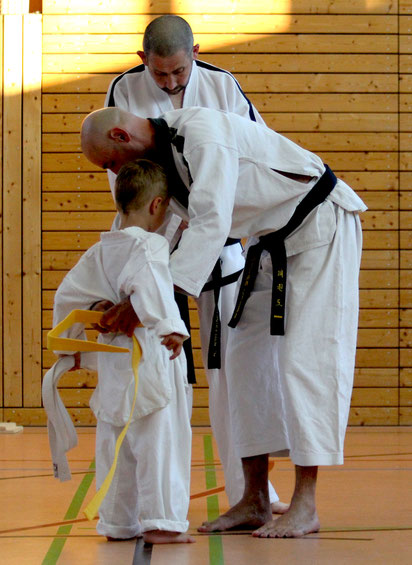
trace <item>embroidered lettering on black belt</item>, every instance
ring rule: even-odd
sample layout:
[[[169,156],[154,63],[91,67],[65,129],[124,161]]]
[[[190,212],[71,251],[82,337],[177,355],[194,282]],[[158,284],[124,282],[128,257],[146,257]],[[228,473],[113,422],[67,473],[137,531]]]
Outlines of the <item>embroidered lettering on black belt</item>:
[[[220,290],[222,287],[237,281],[242,271],[242,269],[222,278],[221,260],[219,258],[211,274],[211,280],[204,285],[202,292],[213,290],[214,294],[214,311],[212,319],[208,352],[208,369],[221,369],[221,323],[219,309],[219,302]],[[241,240],[229,238],[225,243],[225,247],[230,245],[239,244]]]
[[[336,184],[337,180],[334,174],[326,164],[326,170],[318,181],[298,205],[288,223],[282,228],[259,238],[259,242],[249,248],[244,269],[235,309],[229,324],[233,329],[239,321],[246,303],[253,289],[257,275],[262,251],[267,250],[270,254],[272,262],[273,276],[270,331],[270,335],[284,335],[284,326],[286,291],[287,259],[286,255],[285,240],[303,221],[314,208],[324,201]]]

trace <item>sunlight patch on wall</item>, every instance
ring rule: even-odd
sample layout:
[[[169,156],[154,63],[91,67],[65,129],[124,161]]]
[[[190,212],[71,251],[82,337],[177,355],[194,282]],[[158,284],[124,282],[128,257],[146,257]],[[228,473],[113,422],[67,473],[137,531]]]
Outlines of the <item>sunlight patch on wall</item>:
[[[239,43],[237,34],[253,34],[253,41],[266,36],[262,34],[275,33],[283,33],[289,30],[292,17],[290,13],[292,0],[256,0],[252,3],[244,0],[212,0],[204,3],[205,7],[204,13],[199,16],[199,3],[192,0],[170,0],[170,13],[181,14],[191,25],[195,35],[201,33],[225,34],[224,41],[221,46],[235,45]]]
[[[365,0],[365,4],[367,11],[378,11],[379,8],[382,8],[382,12],[383,14],[385,10],[384,10],[387,5],[387,1],[385,0]]]

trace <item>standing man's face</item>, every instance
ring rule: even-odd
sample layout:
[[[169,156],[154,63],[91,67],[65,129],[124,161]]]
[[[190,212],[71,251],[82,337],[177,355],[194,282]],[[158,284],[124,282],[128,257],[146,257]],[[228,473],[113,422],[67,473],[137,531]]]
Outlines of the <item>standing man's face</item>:
[[[187,86],[191,73],[193,60],[197,59],[199,49],[199,45],[195,45],[191,54],[188,53],[183,49],[168,57],[161,57],[155,54],[151,53],[146,57],[144,53],[140,51],[138,53],[144,63],[147,67],[153,79],[159,88],[170,95],[175,95],[182,91]]]

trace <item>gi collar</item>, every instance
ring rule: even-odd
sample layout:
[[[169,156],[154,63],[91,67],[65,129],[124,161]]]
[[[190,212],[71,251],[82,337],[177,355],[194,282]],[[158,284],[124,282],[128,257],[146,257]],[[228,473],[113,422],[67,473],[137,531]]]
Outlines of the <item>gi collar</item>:
[[[172,145],[174,145],[179,153],[183,153],[184,137],[177,135],[177,129],[169,127],[166,121],[162,118],[152,119],[154,118],[148,118],[155,130],[155,142],[156,148],[159,158],[159,164],[163,166],[169,182],[169,189],[171,194],[184,208],[188,208],[189,191],[178,173],[173,156]]]

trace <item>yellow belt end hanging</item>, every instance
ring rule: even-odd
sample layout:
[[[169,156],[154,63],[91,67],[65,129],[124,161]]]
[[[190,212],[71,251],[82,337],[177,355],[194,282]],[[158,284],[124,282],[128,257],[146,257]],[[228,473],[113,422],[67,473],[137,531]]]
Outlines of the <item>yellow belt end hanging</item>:
[[[119,452],[124,438],[128,430],[133,414],[137,397],[138,385],[138,365],[139,365],[142,353],[141,347],[136,337],[134,335],[133,338],[132,363],[135,381],[134,395],[130,414],[128,420],[116,441],[114,459],[111,467],[100,488],[89,503],[84,510],[84,514],[89,521],[93,520],[97,514],[101,504],[109,489],[116,469]]]
[[[81,351],[99,351],[117,353],[128,353],[130,349],[86,340],[74,339],[60,337],[60,335],[75,323],[98,323],[103,313],[86,310],[73,310],[70,314],[50,331],[47,333],[47,346],[49,350],[70,351],[74,352]],[[97,514],[100,506],[109,489],[116,469],[119,451],[130,424],[134,410],[136,402],[138,387],[138,368],[142,353],[141,347],[136,337],[133,334],[132,364],[135,382],[134,393],[131,411],[127,422],[120,434],[116,442],[114,459],[111,468],[99,490],[92,499],[83,512],[88,520],[93,520]]]

